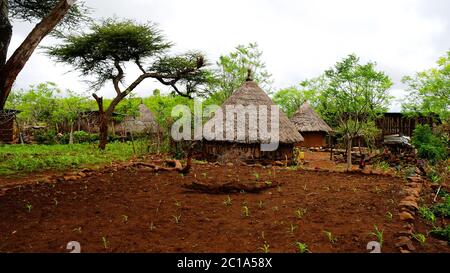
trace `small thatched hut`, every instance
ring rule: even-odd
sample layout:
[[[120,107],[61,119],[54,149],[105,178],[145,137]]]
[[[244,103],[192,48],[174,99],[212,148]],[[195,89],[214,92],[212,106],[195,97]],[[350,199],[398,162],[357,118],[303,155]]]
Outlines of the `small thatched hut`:
[[[138,108],[138,114],[136,117],[128,116],[118,125],[116,127],[116,133],[120,133],[124,135],[133,134],[140,134],[145,133],[152,134],[156,134],[161,131],[160,127],[156,121],[154,114],[144,105],[146,104],[141,103]]]
[[[235,107],[241,106],[246,107],[248,106],[257,108],[257,114],[250,122],[250,114],[247,112],[233,113],[234,120],[231,126],[223,126],[223,131],[218,133],[221,137],[210,140],[203,139],[203,150],[204,156],[208,159],[213,159],[221,161],[264,162],[293,160],[293,147],[299,142],[304,141],[301,135],[283,112],[278,109],[279,113],[278,130],[278,148],[273,151],[268,151],[261,148],[263,144],[268,144],[267,138],[263,135],[266,127],[268,131],[272,131],[271,108],[276,105],[264,91],[253,81],[250,78],[235,91],[221,107],[223,125],[226,124],[226,119],[228,106]],[[220,116],[216,115],[203,126],[217,129],[213,125],[220,121]],[[261,119],[263,108],[267,109],[267,119]],[[239,137],[237,132],[245,132],[245,138]],[[260,125],[264,124],[264,129]]]
[[[16,115],[21,112],[17,110],[9,110],[5,109],[0,111],[0,143],[6,143],[10,144],[19,142],[19,127],[17,122]]]
[[[327,135],[333,130],[314,110],[309,104],[310,103],[305,102],[293,116],[290,121],[295,125],[297,130],[301,133],[305,140],[299,145],[305,147],[322,147],[326,146],[326,141]]]

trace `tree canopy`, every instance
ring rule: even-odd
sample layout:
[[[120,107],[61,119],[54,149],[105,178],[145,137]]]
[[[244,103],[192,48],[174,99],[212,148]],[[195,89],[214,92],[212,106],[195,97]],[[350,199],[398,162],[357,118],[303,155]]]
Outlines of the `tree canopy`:
[[[441,57],[437,62],[437,68],[432,68],[428,70],[416,73],[414,76],[407,76],[403,78],[403,83],[407,84],[409,93],[406,100],[402,105],[403,111],[413,114],[421,113],[425,115],[436,114],[442,119],[448,121],[450,118],[450,51],[447,51],[446,56]]]
[[[262,58],[263,53],[259,48],[257,43],[251,43],[247,45],[239,45],[231,52],[229,54],[220,56],[219,60],[216,64],[217,68],[213,70],[213,74],[209,82],[208,90],[212,100],[216,100],[216,104],[222,104],[247,78],[249,68],[251,71],[253,80],[257,82],[265,91],[270,91],[272,82],[271,78],[271,74],[267,71],[266,66]]]

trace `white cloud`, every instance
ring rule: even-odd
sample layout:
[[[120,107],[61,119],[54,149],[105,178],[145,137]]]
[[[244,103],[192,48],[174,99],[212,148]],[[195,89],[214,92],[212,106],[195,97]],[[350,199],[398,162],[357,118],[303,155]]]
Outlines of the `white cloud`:
[[[373,1],[347,0],[336,1],[330,0],[307,1],[231,0],[226,1],[194,0],[187,1],[179,0],[135,0],[121,1],[98,0],[86,2],[94,9],[94,16],[98,18],[114,16],[133,18],[139,21],[150,20],[157,23],[168,38],[176,43],[175,51],[179,52],[191,49],[196,49],[205,52],[211,61],[216,61],[219,55],[229,53],[236,45],[251,42],[258,42],[263,51],[268,70],[273,74],[275,89],[296,84],[303,79],[316,76],[350,53],[355,53],[361,57],[363,61],[376,61],[379,68],[387,72],[395,82],[392,92],[401,98],[404,94],[400,81],[401,77],[433,66],[435,61],[449,49],[450,36],[449,21],[445,15],[450,14],[450,5],[444,0],[429,1],[425,0],[400,0],[396,1],[384,0]],[[63,88],[86,90],[88,86],[83,83],[76,73],[64,74],[71,68],[59,64],[55,64],[41,54],[34,54],[19,77],[15,87],[23,88],[29,85],[48,80],[56,82]],[[30,28],[29,24],[15,24],[16,30],[12,46],[17,46]],[[137,90],[137,95],[147,95],[154,88],[162,88],[157,82],[148,81]],[[113,93],[111,86],[107,86],[101,92],[110,97]],[[54,39],[45,39],[46,44],[54,43]],[[393,110],[399,110],[398,105],[393,105]]]

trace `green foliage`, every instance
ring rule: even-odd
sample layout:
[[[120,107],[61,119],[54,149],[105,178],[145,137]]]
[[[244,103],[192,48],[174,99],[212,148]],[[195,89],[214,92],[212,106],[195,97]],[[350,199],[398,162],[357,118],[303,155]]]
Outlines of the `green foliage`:
[[[217,63],[217,69],[213,70],[213,74],[210,79],[208,88],[211,94],[209,100],[214,104],[221,105],[232,93],[236,89],[245,81],[248,75],[248,69],[251,69],[253,80],[259,84],[264,90],[269,91],[272,83],[271,74],[267,72],[265,64],[262,59],[262,51],[259,50],[257,43],[251,43],[247,45],[239,45],[230,53],[226,55],[222,55]]]
[[[422,206],[421,208],[420,206],[418,211],[420,216],[424,219],[433,223],[436,221],[436,217],[433,212],[433,211],[428,208],[429,207]]]
[[[294,86],[284,89],[279,90],[273,97],[273,101],[280,106],[281,109],[285,112],[290,119],[294,114],[300,107],[304,103],[308,101],[309,103],[313,102],[313,105],[317,98],[318,94],[316,90],[312,90],[305,88],[305,82],[301,83],[302,90]]]
[[[100,151],[92,145],[86,144],[62,145],[9,145],[1,146],[0,151],[0,175],[10,175],[20,173],[24,173],[48,170],[64,170],[76,168],[80,168],[85,165],[104,164],[110,163],[114,161],[124,161],[134,156],[133,148],[131,143],[113,143],[104,151]]]
[[[421,244],[423,244],[421,245],[425,244],[426,240],[426,236],[423,234],[419,233],[415,233],[411,235],[413,236],[412,237]]]
[[[41,20],[58,4],[59,0],[7,0],[9,3],[9,9],[11,18],[16,20],[23,21],[34,22],[38,20]],[[78,1],[70,10],[63,20],[59,24],[60,28],[68,28],[72,29],[78,26],[82,22],[87,20],[89,15],[90,11],[85,5],[84,1]]]
[[[406,100],[402,105],[403,109],[405,112],[417,115],[419,113],[427,115],[430,114],[437,114],[443,120],[450,120],[450,114],[450,51],[447,51],[445,56],[441,57],[437,62],[438,67],[421,72],[416,73],[414,77],[408,76],[403,78],[403,83],[407,84],[409,93]]]
[[[389,89],[393,84],[390,78],[384,72],[375,70],[376,64],[371,62],[364,64],[360,64],[359,58],[355,55],[349,55],[348,57],[339,62],[332,68],[325,72],[325,89],[320,96],[320,103],[322,111],[322,115],[336,119],[332,124],[336,124],[340,133],[348,144],[355,137],[366,134],[373,124],[370,124],[386,110],[391,98],[388,93]],[[347,162],[347,168],[350,168],[352,162]],[[351,148],[347,145],[347,149]]]
[[[443,202],[440,203],[432,207],[431,210],[434,215],[441,217],[450,217],[450,194],[446,194],[443,198]]]
[[[438,227],[433,229],[430,233],[432,235],[440,239],[445,240],[450,244],[450,225],[448,225],[444,228],[442,228]]]
[[[304,243],[298,242],[296,242],[295,245],[297,249],[298,253],[310,253],[310,250],[308,249],[308,245]]]
[[[369,234],[375,236],[377,239],[378,243],[380,243],[380,245],[383,245],[384,240],[383,238],[383,234],[384,234],[383,230],[380,230],[377,225],[374,225],[374,227],[375,231]]]
[[[447,149],[443,140],[438,136],[434,134],[431,128],[427,125],[418,125],[414,131],[412,141],[413,145],[417,148],[419,157],[425,159],[429,160],[433,163],[443,160],[447,158]]]

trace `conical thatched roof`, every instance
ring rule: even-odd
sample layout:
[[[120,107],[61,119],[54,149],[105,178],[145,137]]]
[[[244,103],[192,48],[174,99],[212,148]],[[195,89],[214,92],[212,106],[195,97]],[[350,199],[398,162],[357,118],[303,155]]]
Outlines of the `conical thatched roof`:
[[[156,121],[153,113],[142,103],[138,107],[139,115],[136,117],[126,117],[121,124],[125,132],[141,133],[142,132],[149,132],[156,133],[160,128]]]
[[[233,106],[241,105],[245,107],[248,106],[255,106],[257,110],[260,106],[264,106],[267,111],[267,130],[271,131],[271,107],[276,105],[264,91],[253,81],[247,80],[244,84],[234,91],[233,93],[221,107],[223,114],[224,124],[225,124],[226,110],[227,105]],[[264,143],[268,142],[261,136],[259,125],[259,113],[256,123],[256,128],[252,127],[257,131],[257,135],[256,139],[249,139],[249,124],[248,115],[246,115],[246,122],[238,121],[238,115],[234,115],[234,127],[228,128],[224,125],[223,131],[224,131],[223,136],[224,141],[240,143]],[[286,115],[279,109],[279,143],[297,143],[304,140],[300,133],[296,130],[295,126],[291,123]],[[244,130],[244,124],[246,135],[245,140],[237,139],[236,134],[238,130]],[[234,129],[234,141],[226,140],[226,136],[232,135],[231,129]],[[205,126],[209,123],[213,125],[218,117],[216,115],[206,123]]]
[[[319,116],[309,104],[309,103],[305,102],[293,116],[291,119],[291,121],[296,127],[299,132],[331,132],[332,128]]]

